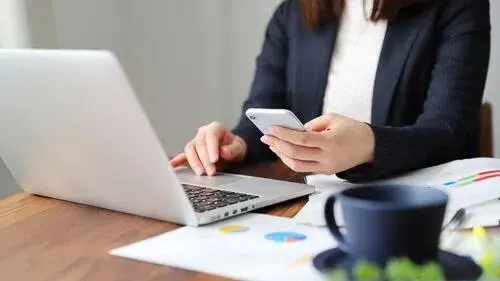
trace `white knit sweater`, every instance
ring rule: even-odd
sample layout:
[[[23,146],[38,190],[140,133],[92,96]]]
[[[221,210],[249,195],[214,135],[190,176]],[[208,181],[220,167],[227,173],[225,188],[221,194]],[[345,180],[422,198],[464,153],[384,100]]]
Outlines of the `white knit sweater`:
[[[363,0],[346,0],[346,10],[345,10],[341,20],[334,51],[324,99],[323,113],[338,113],[361,121],[370,123],[371,119],[371,112],[373,89],[380,55],[386,31],[387,21],[380,21],[376,23],[371,22],[368,17],[370,17],[373,0],[367,0],[365,8],[363,5]]]

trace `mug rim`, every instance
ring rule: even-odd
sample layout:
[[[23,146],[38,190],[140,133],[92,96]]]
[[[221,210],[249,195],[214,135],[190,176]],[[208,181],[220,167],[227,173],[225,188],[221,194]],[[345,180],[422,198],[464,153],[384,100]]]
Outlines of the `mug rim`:
[[[374,184],[372,185],[368,185],[357,187],[347,189],[338,194],[340,200],[350,204],[364,208],[392,210],[405,210],[429,208],[430,207],[447,206],[449,199],[449,195],[443,191],[433,187],[427,186],[396,185],[395,184],[389,185]],[[428,202],[414,203],[406,203],[406,204],[395,202],[385,202],[375,201],[367,199],[363,199],[349,196],[348,193],[363,189],[368,189],[370,188],[389,188],[410,190],[424,190],[437,196]]]

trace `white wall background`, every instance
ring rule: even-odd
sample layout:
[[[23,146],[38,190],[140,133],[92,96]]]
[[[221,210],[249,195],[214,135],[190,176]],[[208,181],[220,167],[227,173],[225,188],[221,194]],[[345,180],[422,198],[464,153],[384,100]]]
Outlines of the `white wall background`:
[[[229,1],[211,1],[189,0],[175,1],[153,0],[146,1],[126,0],[122,19],[123,39],[126,54],[123,62],[151,120],[169,154],[175,154],[182,150],[185,143],[193,137],[198,127],[212,120],[218,120],[230,122],[233,118],[228,110],[231,100],[229,59],[227,55],[230,50],[230,38],[228,32],[230,25],[230,10]]]
[[[490,0],[491,6],[492,37],[492,48],[489,72],[485,93],[485,100],[490,101],[493,107],[494,150],[495,157],[500,157],[500,129],[496,125],[500,124],[500,16],[500,1],[496,0]]]
[[[185,142],[193,136],[197,127],[212,120],[222,121],[231,128],[239,118],[241,103],[247,95],[253,75],[256,57],[261,47],[265,27],[275,7],[281,0],[110,0],[0,0],[0,44],[7,42],[12,46],[30,46],[44,48],[71,48],[110,49],[119,57],[152,123],[169,154],[174,154],[181,150]],[[495,125],[500,122],[500,18],[492,16],[493,34],[492,60],[485,98],[494,103]],[[0,197],[17,192],[17,187],[3,165],[0,165]],[[500,155],[500,130],[495,130],[495,154]],[[492,0],[492,15],[500,13],[500,2]]]
[[[231,85],[232,101],[230,109],[233,117],[241,115],[241,106],[248,93],[252,81],[255,68],[255,60],[261,48],[265,29],[276,6],[283,1],[280,0],[231,0],[231,27],[230,34],[231,38],[230,43],[232,44],[230,49],[231,55]]]
[[[29,44],[29,37],[27,27],[26,17],[25,10],[24,1],[14,0],[0,0],[0,47],[27,47]]]
[[[230,2],[222,0],[201,1],[197,0],[170,1],[158,0],[141,1],[129,0],[53,0],[53,6],[58,45],[61,48],[101,48],[110,49],[118,55],[141,101],[168,153],[173,154],[181,151],[186,141],[191,138],[199,126],[211,120],[220,120],[232,123],[231,111],[227,110],[231,104],[229,67],[230,59],[227,55],[230,51]]]
[[[29,39],[24,2],[17,0],[0,0],[0,48],[27,47],[29,46]],[[17,186],[10,173],[0,158],[0,198],[10,195],[18,191]]]

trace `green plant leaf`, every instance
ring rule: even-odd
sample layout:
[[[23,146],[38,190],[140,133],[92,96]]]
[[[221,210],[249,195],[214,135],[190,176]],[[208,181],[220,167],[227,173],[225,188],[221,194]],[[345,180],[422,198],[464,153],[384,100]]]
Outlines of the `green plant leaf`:
[[[495,258],[495,253],[490,251],[486,251],[482,256],[479,261],[479,263],[483,269],[487,269],[491,268],[494,262]]]
[[[387,265],[385,270],[385,274],[388,281],[414,281],[419,280],[420,272],[419,267],[413,263],[410,259],[406,258],[402,258],[396,259],[390,261]]]
[[[479,262],[484,273],[482,278],[481,281],[488,280],[500,280],[500,263],[495,252],[491,251],[486,251],[480,259]]]
[[[422,281],[426,280],[441,281],[445,281],[444,275],[441,267],[438,263],[434,262],[430,262],[425,264],[420,268],[420,273],[419,280],[423,280]]]
[[[362,261],[358,261],[360,262],[357,262],[353,270],[353,275],[356,281],[378,281],[382,280],[383,276],[382,271],[375,265],[371,263]]]
[[[388,262],[385,271],[382,270],[374,264],[364,261],[358,261],[352,271],[353,276],[355,281],[425,281],[429,280],[436,281],[445,281],[444,275],[442,269],[438,263],[434,262],[430,262],[421,266],[414,264],[409,258],[400,258],[398,259],[394,259]],[[349,281],[349,275],[347,271],[342,269],[335,269],[328,276],[328,281]],[[490,278],[484,278],[480,281],[490,281]],[[487,277],[491,277],[493,275],[489,274]]]
[[[348,275],[346,270],[340,269],[336,269],[329,273],[328,276],[328,281],[349,281]]]
[[[500,280],[500,265],[491,265],[487,268],[483,268],[483,275],[481,279],[479,280],[484,281],[496,281]]]

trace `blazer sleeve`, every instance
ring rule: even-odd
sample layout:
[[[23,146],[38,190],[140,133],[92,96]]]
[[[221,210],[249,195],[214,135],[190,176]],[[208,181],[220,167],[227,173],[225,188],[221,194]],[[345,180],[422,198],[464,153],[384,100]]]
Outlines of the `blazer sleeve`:
[[[288,54],[288,40],[286,28],[290,6],[290,1],[283,1],[275,11],[266,29],[264,41],[259,55],[256,61],[256,69],[249,96],[243,104],[242,114],[238,123],[232,132],[244,139],[248,146],[247,156],[244,162],[253,162],[276,159],[276,157],[269,149],[267,145],[263,144],[260,140],[262,134],[247,118],[244,113],[249,108],[288,108],[286,100],[286,66]]]
[[[467,135],[479,116],[489,63],[490,51],[490,13],[488,0],[450,0],[445,8],[440,21],[442,31],[436,59],[423,111],[414,125],[401,127],[381,126],[372,126],[375,137],[375,146],[374,161],[337,174],[341,178],[357,182],[377,179],[425,167],[427,165],[443,163],[457,159],[466,146]]]

